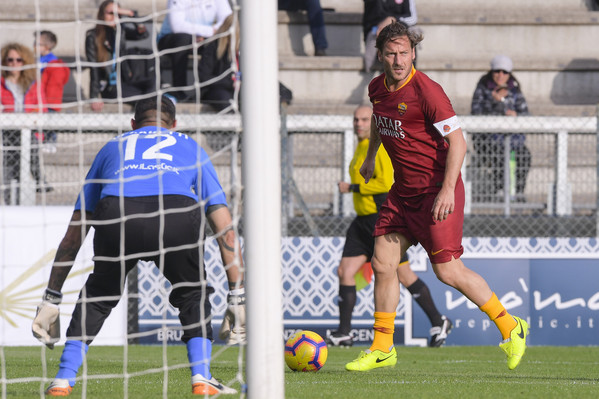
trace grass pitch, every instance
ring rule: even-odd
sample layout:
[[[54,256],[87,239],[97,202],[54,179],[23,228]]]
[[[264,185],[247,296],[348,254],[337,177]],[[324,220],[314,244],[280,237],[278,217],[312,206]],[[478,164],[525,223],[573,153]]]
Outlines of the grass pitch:
[[[599,347],[530,347],[518,369],[511,371],[507,369],[504,356],[498,347],[467,347],[419,348],[398,346],[398,364],[393,368],[385,368],[363,373],[351,373],[344,370],[345,363],[354,359],[364,347],[346,348],[330,348],[327,362],[320,371],[311,373],[291,372],[285,365],[285,397],[291,399],[320,398],[328,399],[429,398],[599,398]],[[70,397],[103,398],[192,398],[185,346],[170,346],[165,352],[161,346],[133,346],[126,347],[91,347],[87,357],[88,379],[77,383]],[[43,397],[43,391],[56,372],[62,347],[45,351],[46,362],[42,362],[42,347],[0,347],[2,398],[26,398]],[[216,346],[213,352],[212,373],[220,380],[240,390],[240,383],[237,379],[239,356],[238,348],[225,348]],[[229,398],[244,397],[241,395],[222,395]],[[125,368],[123,362],[126,350],[128,361]],[[125,381],[122,374],[127,372],[130,377]]]

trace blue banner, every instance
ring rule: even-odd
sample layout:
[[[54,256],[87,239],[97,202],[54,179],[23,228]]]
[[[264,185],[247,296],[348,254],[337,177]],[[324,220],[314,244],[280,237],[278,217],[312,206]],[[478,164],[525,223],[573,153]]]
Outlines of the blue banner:
[[[594,238],[484,238],[464,238],[465,255],[463,259],[466,266],[482,275],[509,312],[527,320],[530,325],[530,345],[599,345],[599,242]],[[338,329],[338,283],[337,270],[344,242],[344,237],[286,237],[282,244],[282,289],[285,338],[300,330],[311,330],[325,336],[327,331]],[[454,322],[454,328],[447,341],[447,345],[497,345],[501,337],[493,322],[471,302],[454,289],[443,284],[435,276],[424,250],[418,246],[408,250],[411,267],[429,287],[437,308]],[[139,327],[144,334],[141,343],[179,342],[181,335],[177,312],[168,302],[169,285],[152,264],[146,264],[139,268]],[[395,343],[409,345],[426,345],[429,337],[430,322],[418,305],[413,301],[407,289],[402,288],[400,303],[397,309]],[[216,243],[210,239],[206,245],[206,264],[209,281],[216,293],[211,296],[214,332],[218,331],[226,306],[227,285]],[[371,343],[374,307],[372,284],[358,292],[358,300],[353,314],[352,325],[356,343],[365,345]]]
[[[529,345],[558,345],[562,346],[599,345],[599,264],[597,260],[580,259],[464,259],[465,264],[484,278],[506,308],[510,314],[526,319],[530,326]],[[496,345],[501,339],[498,330],[485,314],[456,290],[445,285],[436,278],[430,265],[426,272],[417,274],[428,284],[434,299],[440,312],[447,315],[454,322],[454,328],[447,341],[447,345]],[[431,324],[420,307],[414,306],[414,336],[426,336]]]

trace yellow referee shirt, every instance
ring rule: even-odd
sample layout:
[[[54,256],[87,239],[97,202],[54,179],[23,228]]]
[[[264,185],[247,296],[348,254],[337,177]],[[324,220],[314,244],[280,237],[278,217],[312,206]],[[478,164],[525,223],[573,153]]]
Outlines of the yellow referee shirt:
[[[388,193],[394,181],[392,163],[386,151],[382,145],[379,148],[376,156],[374,174],[367,184],[359,171],[366,157],[369,143],[369,139],[365,139],[359,142],[349,166],[349,172],[351,180],[351,184],[359,185],[359,192],[353,192],[353,200],[355,210],[358,216],[363,216],[377,213],[378,211],[372,195]]]

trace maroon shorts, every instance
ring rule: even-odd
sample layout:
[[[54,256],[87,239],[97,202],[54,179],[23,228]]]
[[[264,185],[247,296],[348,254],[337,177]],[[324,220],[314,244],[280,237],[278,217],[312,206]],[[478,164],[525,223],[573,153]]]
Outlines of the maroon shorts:
[[[459,258],[463,252],[462,241],[465,197],[463,184],[460,177],[456,183],[455,196],[455,205],[454,210],[445,221],[433,221],[432,209],[437,193],[428,193],[408,198],[398,196],[393,188],[381,208],[374,232],[374,237],[392,233],[397,233],[403,235],[414,245],[420,243],[427,252],[431,263],[435,264],[448,262],[453,258]]]

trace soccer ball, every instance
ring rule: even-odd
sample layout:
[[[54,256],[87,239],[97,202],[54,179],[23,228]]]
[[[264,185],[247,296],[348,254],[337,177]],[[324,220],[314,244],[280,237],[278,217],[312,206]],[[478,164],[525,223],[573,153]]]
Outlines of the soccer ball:
[[[294,371],[317,371],[324,366],[328,355],[328,349],[326,343],[321,336],[314,332],[310,331],[300,331],[288,339],[285,345],[285,360],[290,369]]]

